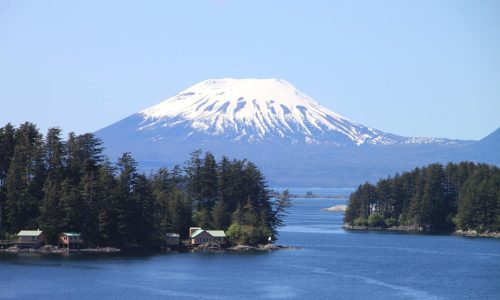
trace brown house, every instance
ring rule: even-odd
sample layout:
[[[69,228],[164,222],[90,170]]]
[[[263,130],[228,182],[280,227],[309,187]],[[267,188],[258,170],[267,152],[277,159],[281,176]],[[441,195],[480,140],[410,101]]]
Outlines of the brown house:
[[[69,249],[79,248],[83,241],[80,233],[68,232],[64,232],[60,234],[59,235],[59,244]]]
[[[17,247],[22,248],[37,248],[37,247],[41,246],[45,239],[43,232],[38,229],[36,230],[21,230],[17,235]]]
[[[206,230],[199,228],[190,228],[190,240],[192,245],[197,245],[205,243],[209,243],[218,244],[220,245],[225,244],[226,240],[226,236],[223,230]]]

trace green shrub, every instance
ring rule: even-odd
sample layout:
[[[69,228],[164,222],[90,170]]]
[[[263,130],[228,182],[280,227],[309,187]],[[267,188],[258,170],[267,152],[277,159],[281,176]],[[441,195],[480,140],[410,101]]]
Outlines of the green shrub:
[[[383,217],[383,216],[376,212],[373,212],[368,218],[368,225],[371,227],[381,227],[385,226],[385,221]]]
[[[354,219],[353,224],[356,226],[367,226],[368,224],[366,218],[361,217],[357,217],[359,218]]]
[[[397,220],[394,218],[388,218],[386,219],[385,220],[385,225],[389,227],[393,226],[397,226],[398,224]]]
[[[264,226],[259,226],[257,227],[249,225],[242,225],[234,221],[230,226],[227,231],[227,235],[230,242],[234,244],[256,245],[261,244],[265,244],[268,242],[268,238],[273,236],[272,231],[268,227]]]

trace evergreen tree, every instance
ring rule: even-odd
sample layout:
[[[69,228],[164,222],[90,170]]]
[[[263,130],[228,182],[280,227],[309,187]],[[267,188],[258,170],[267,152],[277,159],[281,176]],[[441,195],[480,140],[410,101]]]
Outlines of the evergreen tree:
[[[180,234],[181,238],[187,238],[188,236],[189,227],[191,226],[192,220],[191,221],[192,209],[191,202],[187,198],[182,191],[175,187],[169,194],[169,204],[168,208],[170,212],[170,219],[168,223],[169,232],[174,232]]]
[[[64,144],[61,139],[61,130],[58,128],[50,128],[46,137],[45,149],[47,176],[45,180],[43,189],[44,193],[44,197],[40,207],[40,226],[46,233],[46,237],[49,242],[53,243],[57,242],[58,233],[62,232],[65,229],[63,221],[64,217],[64,208],[61,201],[61,186],[64,179],[64,175],[65,171],[63,163],[63,158],[65,154]]]
[[[483,164],[475,164],[468,162],[462,162],[458,164],[451,163],[444,167],[439,164],[434,164],[379,181],[376,186],[376,196],[371,195],[371,189],[369,184],[361,185],[350,197],[348,207],[346,211],[344,221],[350,225],[367,224],[369,219],[363,208],[368,202],[372,213],[374,207],[378,215],[371,218],[373,222],[380,223],[380,217],[384,218],[384,223],[392,225],[405,225],[416,229],[439,230],[459,229],[466,230],[476,230],[480,232],[493,231],[499,231],[500,183],[500,170],[495,166],[490,166]]]
[[[12,160],[10,164],[7,176],[5,180],[6,195],[5,202],[5,218],[7,230],[11,232],[16,232],[22,229],[29,228],[34,228],[38,225],[37,220],[39,216],[39,202],[43,195],[43,184],[45,176],[45,171],[43,157],[42,140],[42,136],[35,125],[27,122],[21,125],[16,132],[16,143]]]
[[[15,137],[15,128],[9,123],[0,129],[0,237],[2,236],[4,227],[4,207],[6,199],[6,195],[5,180],[6,179],[10,164],[14,154],[14,150],[16,142]]]
[[[137,178],[133,191],[131,213],[131,219],[128,224],[131,230],[129,236],[135,244],[149,246],[158,245],[160,240],[160,235],[155,231],[156,227],[155,210],[155,204],[152,187],[150,181],[141,173]]]
[[[241,223],[241,235],[247,243],[258,243],[267,241],[267,237],[274,236],[288,205],[283,199],[272,203],[265,179],[257,166],[245,160],[229,160],[224,156],[219,164],[211,153],[207,152],[202,160],[200,151],[195,151],[183,169],[176,165],[171,171],[162,168],[149,176],[137,173],[137,163],[129,153],[122,154],[114,169],[102,153],[101,141],[92,134],[77,135],[71,132],[65,143],[61,138],[61,129],[51,127],[46,136],[45,141],[34,124],[26,123],[16,130],[10,124],[0,129],[0,235],[4,232],[14,233],[19,230],[41,228],[51,243],[55,243],[61,230],[80,232],[87,245],[124,246],[144,245],[150,247],[158,246],[166,232],[175,232],[187,239],[188,229],[193,222],[203,227],[226,230],[231,226],[231,215],[235,222]]]
[[[276,232],[276,228],[284,225],[284,217],[288,212],[288,208],[292,206],[291,201],[290,194],[288,190],[285,190],[275,201],[274,206],[274,210],[272,215],[273,217],[271,224],[273,231]]]
[[[97,181],[96,196],[99,200],[98,204],[99,206],[97,217],[97,235],[93,235],[93,239],[86,238],[87,242],[94,244],[114,245],[118,244],[116,236],[117,228],[117,217],[121,209],[118,197],[117,186],[117,181],[114,175],[114,169],[109,162],[105,161],[103,165],[99,169]]]
[[[218,192],[217,177],[217,165],[214,156],[209,152],[207,152],[203,161],[202,167],[200,171],[201,198],[201,207],[204,209],[211,209],[215,203],[217,199]]]
[[[186,164],[184,170],[186,174],[187,186],[187,190],[189,197],[193,200],[194,207],[198,212],[204,207],[203,203],[202,176],[201,169],[202,171],[202,161],[200,157],[201,153],[201,150],[197,150],[192,153],[190,160]]]
[[[4,187],[4,182],[7,175],[10,164],[14,154],[14,150],[16,143],[16,137],[15,139],[16,132],[15,128],[9,123],[0,129],[0,188]]]
[[[137,204],[134,198],[134,190],[138,176],[136,167],[137,165],[136,161],[131,157],[130,153],[126,152],[120,157],[117,163],[118,174],[117,185],[117,202],[115,203],[116,231],[116,240],[119,245],[124,245],[129,241],[129,237],[135,237],[135,228],[132,228],[137,222],[134,209],[137,209]]]
[[[213,208],[212,213],[212,227],[216,229],[223,228],[229,228],[231,219],[227,209],[226,205],[223,200],[218,200],[220,201],[217,201]]]

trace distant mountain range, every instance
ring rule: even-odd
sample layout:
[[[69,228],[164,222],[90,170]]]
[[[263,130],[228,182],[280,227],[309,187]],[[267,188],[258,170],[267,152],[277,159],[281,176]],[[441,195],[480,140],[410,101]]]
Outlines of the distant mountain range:
[[[500,164],[500,129],[480,141],[469,141],[420,137],[404,137],[374,129],[349,120],[325,108],[284,80],[274,79],[214,79],[201,82],[158,104],[95,132],[103,140],[108,155],[114,158],[124,152],[132,152],[143,170],[153,169],[162,166],[170,167],[186,160],[191,152],[197,149],[213,152],[217,156],[225,155],[236,158],[247,158],[261,167],[273,186],[304,186],[351,187],[368,180],[372,180],[432,162],[442,162],[466,160]]]

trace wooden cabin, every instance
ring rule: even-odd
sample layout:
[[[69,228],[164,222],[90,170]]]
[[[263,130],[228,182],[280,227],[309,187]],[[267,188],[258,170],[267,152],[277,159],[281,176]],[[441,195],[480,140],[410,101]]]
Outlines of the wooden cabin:
[[[64,233],[59,234],[59,244],[66,248],[71,249],[80,248],[80,246],[83,242],[82,238],[80,233],[68,232],[62,232]]]
[[[16,242],[17,247],[22,248],[35,248],[40,247],[43,243],[45,239],[45,237],[42,231],[38,229],[36,230],[21,230],[17,235],[17,244]]]
[[[166,233],[165,236],[165,245],[168,246],[179,246],[180,242],[180,235],[177,233]]]
[[[191,233],[191,229],[190,232],[190,241],[192,245],[197,245],[205,243],[210,243],[222,245],[225,244],[226,240],[226,236],[223,230],[206,230],[199,228],[198,228]]]

